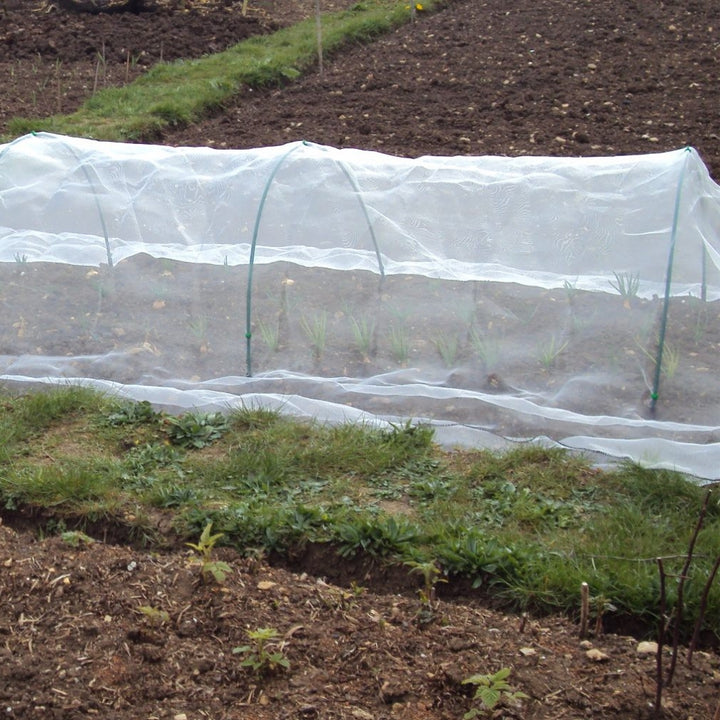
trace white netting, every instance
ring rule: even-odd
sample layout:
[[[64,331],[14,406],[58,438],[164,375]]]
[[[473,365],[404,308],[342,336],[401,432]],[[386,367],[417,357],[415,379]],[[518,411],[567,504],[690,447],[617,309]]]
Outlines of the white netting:
[[[0,146],[1,377],[10,384],[88,380],[170,407],[211,407],[253,402],[327,420],[416,418],[436,422],[441,439],[487,443],[489,439],[539,437],[712,477],[718,476],[718,363],[720,279],[720,190],[693,149],[641,156],[585,159],[473,157],[402,159],[356,150],[340,150],[304,143],[242,151],[113,144],[41,134]]]

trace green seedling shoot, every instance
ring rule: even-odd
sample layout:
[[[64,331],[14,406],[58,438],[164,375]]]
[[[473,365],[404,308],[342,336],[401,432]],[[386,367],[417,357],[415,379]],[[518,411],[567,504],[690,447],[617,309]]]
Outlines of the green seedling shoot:
[[[403,327],[398,327],[392,326],[388,332],[388,336],[390,344],[392,356],[397,363],[404,366],[407,362],[410,352],[410,339],[408,331]]]
[[[191,549],[195,551],[196,555],[191,558],[191,564],[199,565],[203,582],[207,582],[211,576],[217,584],[221,584],[225,581],[227,574],[233,570],[226,562],[212,559],[212,553],[215,545],[220,538],[223,537],[223,533],[218,533],[211,536],[212,522],[209,522],[204,529],[199,539],[198,543],[186,543]]]
[[[638,293],[640,285],[640,278],[638,274],[634,274],[627,272],[618,273],[614,271],[615,281],[608,281],[612,288],[616,290],[620,294],[623,299],[627,301],[636,297]]]
[[[278,323],[266,323],[259,319],[258,324],[258,329],[263,340],[269,349],[273,352],[277,352],[280,347],[280,332]]]
[[[159,609],[153,606],[146,606],[139,606],[137,610],[144,615],[152,625],[161,626],[169,622],[170,618],[169,614],[167,611]]]
[[[455,364],[459,350],[459,339],[455,336],[442,334],[437,337],[433,341],[439,354],[443,361],[444,365],[448,368],[452,368]]]
[[[542,366],[547,370],[553,367],[556,361],[568,346],[568,342],[559,343],[553,335],[546,343],[540,346],[539,351],[539,360]]]
[[[363,317],[357,318],[351,316],[350,319],[351,328],[356,346],[362,356],[364,361],[369,361],[371,355],[373,350],[373,340],[375,333],[375,320]]]
[[[504,667],[494,674],[477,674],[463,680],[463,684],[472,684],[476,688],[473,699],[482,702],[482,708],[473,708],[463,715],[464,720],[471,720],[482,713],[491,712],[501,700],[515,704],[519,700],[529,698],[526,694],[519,691],[513,691],[507,680],[511,672],[510,668]]]
[[[413,561],[405,561],[405,565],[410,567],[410,573],[420,574],[423,579],[423,587],[419,589],[418,593],[420,601],[420,608],[416,618],[419,624],[423,625],[431,623],[435,617],[436,591],[436,586],[438,582],[447,582],[447,580],[440,577],[442,571],[435,561],[431,560],[423,562]]]
[[[302,317],[300,322],[303,330],[309,341],[312,349],[315,362],[319,363],[322,359],[325,350],[327,339],[327,312],[322,312],[310,318]]]
[[[410,573],[420,574],[423,579],[423,587],[419,591],[421,604],[425,607],[431,608],[435,601],[436,597],[436,585],[440,582],[447,582],[447,580],[441,577],[442,571],[435,561],[431,560],[424,562],[419,562],[410,560],[404,564],[410,568]]]
[[[82,545],[88,545],[92,544],[96,541],[83,532],[81,531],[73,530],[61,533],[61,538],[63,542],[75,548],[77,548]]]
[[[254,672],[259,675],[269,674],[280,669],[288,669],[290,664],[283,652],[282,643],[276,648],[276,641],[278,637],[278,631],[272,627],[262,627],[247,632],[248,636],[253,643],[233,648],[233,653],[245,656],[241,663],[242,667],[250,668]]]

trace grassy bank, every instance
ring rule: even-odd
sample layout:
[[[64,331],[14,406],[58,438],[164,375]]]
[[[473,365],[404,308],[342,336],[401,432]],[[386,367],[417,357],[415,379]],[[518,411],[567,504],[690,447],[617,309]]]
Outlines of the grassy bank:
[[[9,122],[9,139],[34,131],[45,131],[74,136],[114,141],[149,141],[166,127],[195,122],[245,87],[258,88],[282,84],[295,79],[315,66],[318,60],[316,21],[311,19],[268,35],[252,37],[223,52],[198,59],[156,65],[136,81],[124,87],[105,89],[93,95],[75,112],[69,115],[58,115],[45,119],[15,118]],[[364,0],[346,11],[324,14],[322,18],[322,45],[324,55],[331,55],[350,43],[366,43],[410,20],[410,9],[405,3],[394,0]],[[423,3],[425,13],[440,5],[438,0]]]
[[[443,451],[433,443],[431,429],[410,424],[384,429],[345,425],[331,427],[298,422],[264,410],[239,410],[228,415],[191,413],[175,418],[156,412],[147,404],[121,401],[83,389],[67,387],[50,392],[3,398],[0,416],[0,511],[8,520],[19,515],[36,517],[38,534],[108,527],[150,547],[196,540],[210,521],[226,542],[249,554],[292,556],[309,544],[320,544],[337,557],[374,559],[422,573],[429,585],[442,580],[470,585],[505,606],[533,611],[579,613],[581,582],[589,583],[592,623],[632,618],[650,629],[657,623],[660,585],[657,557],[663,557],[668,607],[676,603],[680,587],[684,592],[682,629],[687,638],[700,614],[702,595],[720,552],[720,504],[716,497],[679,474],[627,465],[601,472],[574,454],[526,445],[504,454],[485,451]],[[720,580],[714,581],[706,604],[704,628],[720,638]],[[678,582],[701,513],[705,512],[686,583]]]

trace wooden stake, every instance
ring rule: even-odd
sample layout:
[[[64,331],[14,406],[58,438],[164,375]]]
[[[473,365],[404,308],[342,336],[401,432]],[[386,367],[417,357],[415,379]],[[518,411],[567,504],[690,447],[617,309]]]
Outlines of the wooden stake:
[[[318,63],[318,68],[321,75],[323,74],[323,57],[322,34],[322,28],[320,6],[320,0],[315,0],[315,9],[316,31],[317,41]]]
[[[581,610],[580,633],[580,638],[584,639],[587,635],[589,618],[589,585],[585,582],[581,582]]]

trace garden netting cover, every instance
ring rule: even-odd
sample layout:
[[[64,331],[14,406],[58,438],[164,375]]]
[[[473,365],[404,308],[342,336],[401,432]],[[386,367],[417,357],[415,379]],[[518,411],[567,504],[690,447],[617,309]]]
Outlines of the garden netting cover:
[[[441,443],[501,447],[514,440],[538,439],[712,478],[720,477],[720,191],[693,148],[638,156],[580,159],[537,157],[429,157],[405,159],[352,149],[340,150],[303,142],[250,150],[220,150],[109,143],[38,133],[0,146],[0,382],[17,390],[55,383],[86,383],[174,411],[259,406],[330,422],[431,422]]]

